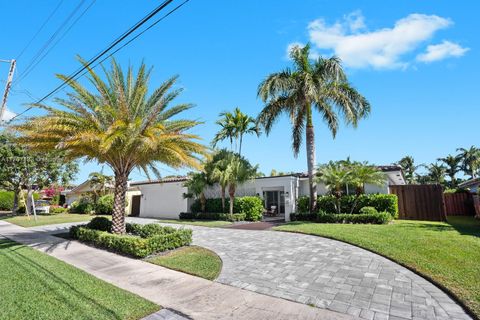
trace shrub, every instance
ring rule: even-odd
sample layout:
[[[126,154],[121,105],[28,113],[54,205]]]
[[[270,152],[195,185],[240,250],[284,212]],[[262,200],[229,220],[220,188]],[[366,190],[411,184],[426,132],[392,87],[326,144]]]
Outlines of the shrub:
[[[373,207],[369,206],[368,206],[366,206],[364,207],[359,210],[359,214],[374,214],[379,212]]]
[[[180,219],[201,219],[224,220],[226,219],[225,213],[222,211],[221,198],[213,198],[211,199],[207,199],[205,208],[207,213],[202,213],[200,203],[197,198],[191,206],[191,210],[192,214],[184,213],[180,213]],[[234,198],[233,210],[235,214],[240,214],[245,216],[244,220],[255,221],[261,220],[263,212],[263,202],[260,197],[252,196],[246,196],[242,197],[238,197]],[[229,199],[227,198],[225,202],[225,207],[227,211],[229,207]]]
[[[12,210],[14,202],[14,193],[9,191],[0,191],[0,210],[7,211]]]
[[[67,209],[62,207],[51,207],[50,209],[50,213],[53,214],[58,214],[67,212]]]
[[[95,209],[95,213],[101,215],[111,215],[113,212],[114,197],[112,194],[108,194],[103,196],[98,199]]]
[[[90,197],[86,196],[84,196],[80,198],[80,199],[73,202],[70,207],[70,211],[74,213],[86,214],[90,214],[94,209],[94,205],[93,201]]]
[[[141,237],[142,238],[147,238],[158,235],[164,235],[172,233],[173,233],[178,230],[172,227],[165,227],[158,224],[151,223],[153,224],[140,225],[142,224],[127,224],[127,232]]]
[[[189,229],[177,229],[166,227],[162,227],[158,225],[161,229],[154,227],[147,227],[148,225],[141,226],[132,224],[128,227],[132,230],[142,230],[146,232],[147,229],[151,231],[151,236],[144,238],[137,235],[118,235],[103,231],[88,228],[87,226],[74,226],[70,228],[70,234],[72,238],[95,245],[99,247],[136,257],[142,258],[157,252],[173,249],[190,244],[192,240],[192,231]],[[156,232],[152,231],[155,228]]]
[[[341,223],[364,224],[384,224],[389,222],[392,218],[391,214],[387,212],[382,212],[362,214],[325,214],[323,211],[316,216],[316,221],[322,223]]]
[[[261,198],[254,196],[247,196],[235,198],[235,202],[237,202],[238,211],[234,211],[245,215],[245,220],[252,221],[256,221],[261,220],[264,210],[263,206],[263,202]]]
[[[112,227],[112,223],[109,218],[103,217],[94,217],[86,226],[87,228],[102,231],[110,231]]]

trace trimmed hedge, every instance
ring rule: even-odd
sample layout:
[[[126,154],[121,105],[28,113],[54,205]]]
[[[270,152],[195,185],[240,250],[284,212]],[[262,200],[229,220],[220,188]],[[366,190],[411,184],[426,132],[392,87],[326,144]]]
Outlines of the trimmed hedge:
[[[364,224],[385,224],[391,221],[392,217],[390,213],[386,212],[365,213],[355,214],[328,214],[324,212],[320,212],[316,214],[302,213],[292,213],[290,217],[292,221],[313,221],[321,223],[325,223]]]
[[[217,213],[213,213],[205,212],[207,213],[198,212],[200,213],[186,212],[182,212],[179,216],[180,219],[197,220],[222,220],[235,222],[236,221],[242,221],[246,220],[246,215],[243,213],[239,213],[230,215],[230,214]]]
[[[373,207],[379,212],[388,212],[395,218],[398,214],[398,199],[396,195],[392,194],[363,194],[359,196],[357,204],[353,213],[358,214],[363,207]],[[331,195],[318,196],[317,205],[318,211],[330,212],[332,213],[336,212],[335,206],[336,202],[336,198]],[[355,195],[344,195],[340,199],[341,212],[350,212],[351,209],[355,200]],[[309,211],[309,196],[302,196],[297,201],[297,212],[306,213]]]
[[[177,229],[170,227],[166,227],[156,224],[138,225],[140,224],[126,224],[128,234],[120,235],[110,233],[111,221],[104,217],[94,218],[88,225],[72,226],[70,229],[70,236],[75,239],[106,249],[135,257],[143,258],[154,253],[173,249],[191,244],[192,240],[192,230],[188,229]]]
[[[12,210],[14,202],[14,193],[10,191],[0,191],[0,210],[4,211],[8,211]]]
[[[244,220],[253,221],[261,220],[264,208],[263,207],[263,202],[261,198],[254,196],[246,196],[242,197],[235,197],[233,206],[234,216],[239,214],[245,216]],[[182,218],[182,214],[187,217],[187,213],[182,213],[180,216],[181,219],[203,219],[222,220],[226,220],[224,216],[229,216],[228,214],[224,213],[222,209],[221,198],[214,198],[210,199],[207,199],[205,208],[207,213],[202,213],[200,202],[197,198],[191,206],[191,213],[199,215],[194,217],[193,216]],[[228,210],[229,206],[229,201],[228,197],[225,201],[225,209]],[[235,219],[239,217],[241,216],[236,216]]]

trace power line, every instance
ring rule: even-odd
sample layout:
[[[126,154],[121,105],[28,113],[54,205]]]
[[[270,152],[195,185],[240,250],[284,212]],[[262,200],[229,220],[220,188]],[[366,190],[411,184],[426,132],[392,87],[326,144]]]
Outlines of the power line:
[[[30,70],[24,72],[16,81],[18,82],[21,80],[25,79],[36,67],[57,45],[68,33],[77,23],[94,4],[97,0],[93,0],[81,13],[73,22],[53,44],[31,67]]]
[[[21,51],[17,56],[15,59],[18,60],[28,48],[31,44],[36,38],[50,20],[59,8],[63,2],[65,0],[60,0],[58,4],[55,8],[50,14],[47,18],[34,35],[27,44]]]
[[[82,67],[71,75],[52,91],[36,102],[36,104],[40,103],[58,91],[75,78],[81,77],[88,71],[87,69],[104,55],[141,26],[162,10],[174,0],[166,0],[146,16],[130,28],[119,37],[111,43],[108,47],[92,58]],[[185,1],[154,22],[135,36],[113,52],[93,66],[93,68],[110,57],[117,52],[132,42],[145,32],[176,11],[191,0],[185,0]],[[30,106],[22,112],[18,114],[9,121],[10,122],[26,113],[35,106]]]

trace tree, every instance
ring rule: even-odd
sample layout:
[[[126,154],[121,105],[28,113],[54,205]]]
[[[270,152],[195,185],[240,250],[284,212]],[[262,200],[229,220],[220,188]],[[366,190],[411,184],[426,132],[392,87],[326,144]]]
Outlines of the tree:
[[[324,165],[319,166],[316,180],[325,184],[326,187],[330,192],[336,199],[336,206],[337,213],[341,214],[341,204],[340,200],[343,194],[344,187],[348,185],[352,182],[352,174],[350,170],[344,165],[342,163],[330,161],[330,162]]]
[[[446,173],[450,178],[450,187],[454,189],[457,185],[457,180],[455,176],[459,171],[460,171],[461,167],[460,165],[462,160],[460,156],[459,155],[455,156],[451,155],[449,155],[443,158],[438,158],[437,160],[445,164],[446,169]]]
[[[65,161],[62,152],[32,152],[15,142],[15,136],[7,133],[0,133],[0,187],[13,192],[14,194],[14,205],[12,209],[14,214],[18,210],[20,195],[22,189],[27,189],[27,199],[26,212],[30,215],[31,201],[31,197],[34,185],[41,188],[55,184],[67,185],[75,176],[78,171],[78,163],[74,162]]]
[[[433,163],[424,167],[429,171],[427,173],[425,176],[420,178],[420,180],[424,183],[432,183],[444,185],[445,181],[446,167],[438,163]]]
[[[205,212],[206,206],[206,198],[204,192],[205,189],[209,183],[208,181],[207,174],[203,171],[201,172],[189,173],[189,179],[183,185],[188,188],[189,194],[185,195],[187,197],[194,196],[200,200],[201,208],[202,212]]]
[[[226,189],[228,185],[229,179],[227,171],[226,171],[229,163],[228,158],[234,156],[234,152],[225,149],[221,149],[215,153],[212,157],[210,161],[208,161],[205,167],[206,171],[209,176],[210,181],[218,183],[221,189],[222,212],[225,212],[225,201]]]
[[[104,175],[103,173],[99,172],[93,172],[89,174],[89,180],[93,191],[94,197],[94,203],[96,207],[98,199],[98,198],[106,194],[108,189],[112,186],[113,182],[113,178],[112,176]]]
[[[407,184],[412,184],[416,183],[416,176],[417,178],[416,170],[423,165],[415,165],[414,157],[410,156],[406,156],[396,163],[398,165],[402,168]]]
[[[467,176],[468,174],[472,179],[476,177],[477,172],[480,166],[480,149],[472,145],[469,149],[463,148],[458,148],[457,151],[460,151],[459,157],[461,158],[461,168]]]
[[[380,186],[385,185],[387,178],[385,174],[379,170],[374,166],[370,165],[366,162],[361,163],[359,162],[355,162],[349,167],[350,173],[350,179],[349,184],[355,188],[355,199],[352,206],[350,214],[351,212],[352,214],[358,202],[358,201],[361,194],[365,193],[365,185],[367,184]]]
[[[251,179],[255,178],[258,166],[252,166],[246,159],[242,157],[237,154],[231,154],[224,159],[219,162],[219,167],[225,168],[222,173],[223,179],[228,187],[229,201],[229,213],[233,215],[233,207],[236,189],[238,185],[243,183]]]
[[[149,172],[153,172],[156,176],[161,176],[155,165],[160,162],[175,168],[186,167],[200,168],[198,157],[205,154],[205,147],[198,142],[199,136],[187,132],[200,123],[192,120],[173,119],[171,118],[191,108],[192,104],[180,104],[169,108],[172,101],[181,93],[182,89],[172,89],[178,77],[171,77],[148,95],[148,85],[151,74],[142,63],[135,76],[131,66],[125,73],[113,58],[110,71],[103,67],[106,80],[102,80],[92,69],[88,67],[88,77],[95,89],[91,92],[79,83],[63,75],[58,75],[59,79],[66,81],[74,92],[68,94],[68,99],[54,99],[64,110],[40,104],[34,105],[49,111],[46,115],[35,117],[22,124],[15,125],[15,129],[22,135],[19,141],[36,150],[60,150],[65,152],[66,157],[70,159],[83,158],[87,160],[95,160],[101,164],[107,164],[112,169],[115,178],[114,193],[114,208],[112,216],[112,232],[118,234],[125,233],[125,196],[128,178],[134,168],[139,168],[149,176]],[[81,63],[87,68],[86,61]]]
[[[339,117],[343,118],[346,123],[356,127],[360,119],[366,117],[370,111],[370,104],[361,94],[350,85],[342,68],[340,60],[336,57],[328,58],[321,57],[312,63],[309,59],[310,45],[301,48],[297,46],[290,53],[294,66],[293,70],[288,69],[268,75],[260,84],[258,90],[258,95],[266,105],[260,113],[257,120],[268,135],[279,116],[284,113],[288,114],[292,123],[292,145],[295,158],[298,154],[302,141],[302,133],[306,134],[307,159],[310,193],[310,213],[315,211],[317,196],[315,177],[315,148],[313,118],[313,109],[318,110],[334,137],[338,131]]]
[[[253,118],[243,113],[239,108],[235,108],[233,113],[229,112],[223,112],[218,116],[222,117],[216,123],[221,126],[221,130],[216,134],[211,144],[215,147],[219,141],[229,139],[232,148],[234,140],[235,142],[235,151],[237,151],[237,144],[238,146],[238,154],[241,155],[243,139],[244,134],[255,134],[258,136],[260,132],[256,124],[256,120]]]

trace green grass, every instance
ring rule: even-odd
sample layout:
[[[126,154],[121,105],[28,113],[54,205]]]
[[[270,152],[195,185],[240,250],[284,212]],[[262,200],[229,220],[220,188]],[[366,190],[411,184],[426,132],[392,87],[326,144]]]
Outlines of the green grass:
[[[163,223],[182,224],[199,226],[210,227],[222,227],[227,226],[232,224],[233,223],[228,221],[214,220],[196,220],[184,219],[180,220],[166,219],[157,219],[157,221]]]
[[[177,249],[164,254],[147,259],[148,262],[186,273],[201,277],[209,280],[213,280],[218,277],[222,267],[222,261],[215,253],[205,248],[193,246],[188,246]]]
[[[47,215],[37,215],[37,221],[35,221],[33,215],[29,217],[25,215],[18,215],[14,216],[8,215],[1,215],[0,220],[8,222],[24,227],[32,227],[45,225],[75,222],[90,221],[94,216],[85,214],[59,213],[61,214]]]
[[[54,258],[30,248],[8,240],[0,240],[0,297],[0,319],[42,319],[46,320],[53,319],[139,319],[160,309],[160,307],[138,296],[118,288]]]
[[[274,228],[275,230],[297,232],[328,237],[344,241],[373,251],[388,257],[417,271],[436,281],[447,288],[452,292],[480,318],[480,222],[472,217],[450,217],[447,223],[419,221],[397,221],[388,225],[359,225],[321,224],[305,222],[294,222]]]

